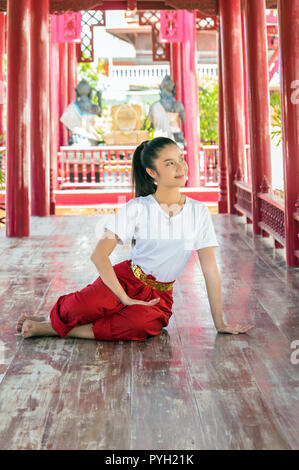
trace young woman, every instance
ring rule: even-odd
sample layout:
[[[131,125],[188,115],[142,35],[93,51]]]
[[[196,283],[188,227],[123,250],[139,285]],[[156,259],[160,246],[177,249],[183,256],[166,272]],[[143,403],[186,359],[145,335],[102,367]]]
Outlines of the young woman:
[[[50,322],[42,321],[46,318],[23,315],[18,320],[17,329],[24,338],[36,336],[54,336],[83,338],[101,340],[143,340],[150,336],[159,335],[163,327],[167,326],[172,313],[174,283],[187,264],[193,249],[197,251],[206,284],[211,312],[217,332],[235,334],[244,333],[251,329],[253,325],[242,326],[225,324],[222,314],[221,295],[221,281],[214,253],[214,247],[219,246],[209,211],[205,204],[181,194],[179,188],[185,186],[188,169],[183,153],[177,144],[169,138],[157,137],[138,146],[134,152],[132,164],[132,180],[135,197],[121,207],[117,214],[112,216],[105,226],[105,231],[98,243],[91,257],[100,275],[95,281],[79,291],[67,294],[58,298],[50,313]],[[123,244],[132,239],[132,248],[129,259],[112,266],[109,257],[117,244]]]

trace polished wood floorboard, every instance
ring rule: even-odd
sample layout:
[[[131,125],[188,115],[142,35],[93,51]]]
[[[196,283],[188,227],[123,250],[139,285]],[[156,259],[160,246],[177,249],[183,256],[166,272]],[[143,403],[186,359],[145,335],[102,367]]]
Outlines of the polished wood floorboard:
[[[196,253],[192,253],[189,263],[175,284],[173,314],[168,327],[158,336],[142,341],[103,341],[51,338],[24,339],[15,333],[15,324],[21,313],[47,315],[59,295],[81,289],[99,275],[89,259],[106,216],[60,216],[44,218],[31,217],[31,236],[26,239],[6,239],[3,229],[0,233],[0,449],[149,449],[299,449],[299,364],[291,363],[292,341],[299,340],[299,268],[286,268],[283,250],[274,250],[271,239],[252,236],[251,226],[245,224],[244,218],[225,214],[212,215],[220,246],[215,250],[222,281],[223,310],[227,321],[256,324],[255,328],[246,334],[234,336],[217,334],[211,317],[204,279]],[[117,247],[110,257],[112,264],[129,258],[129,245]]]

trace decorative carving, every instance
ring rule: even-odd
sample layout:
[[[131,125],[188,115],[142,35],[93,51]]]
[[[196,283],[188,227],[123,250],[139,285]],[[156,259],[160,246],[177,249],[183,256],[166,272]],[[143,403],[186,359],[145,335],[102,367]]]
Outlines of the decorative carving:
[[[236,189],[236,200],[238,205],[242,208],[248,213],[252,215],[252,209],[251,192],[246,190],[241,187],[237,186]]]
[[[137,10],[137,0],[127,0],[127,10],[132,11]]]
[[[261,186],[260,187],[260,191],[263,193],[269,193],[271,188],[271,187],[265,175],[264,175]]]
[[[268,202],[263,199],[260,199],[260,205],[261,221],[280,237],[285,240],[285,229],[284,212],[283,210]]]
[[[180,42],[184,41],[184,33],[183,20],[183,16],[181,11],[169,11],[165,10],[160,12],[160,39],[167,41],[168,43],[175,42]]]
[[[238,171],[236,171],[234,179],[238,181],[241,181],[243,178],[242,172],[239,166],[237,170]]]
[[[142,107],[137,104],[129,104],[125,103],[121,105],[115,105],[111,107],[112,129],[110,132],[105,135],[105,140],[107,145],[138,145],[149,138],[149,133],[145,130],[141,130],[142,124]]]
[[[196,20],[196,29],[199,30],[217,30],[218,28],[218,21],[217,16],[213,15],[209,16],[206,15],[208,14],[204,14],[199,11],[197,11]]]
[[[73,13],[75,12],[70,12],[63,15],[56,16],[52,16],[51,42],[64,42],[81,43],[81,21],[82,17],[81,12]]]
[[[92,10],[83,12],[82,19],[82,42],[78,47],[77,52],[78,62],[93,62],[94,58],[93,43],[93,28],[96,26],[105,26],[106,22],[106,17],[104,11],[96,10]]]
[[[170,61],[170,47],[169,43],[160,43],[160,16],[159,12],[155,11],[146,11],[138,13],[139,17],[139,25],[148,25],[152,26],[152,39],[153,57],[153,61]]]

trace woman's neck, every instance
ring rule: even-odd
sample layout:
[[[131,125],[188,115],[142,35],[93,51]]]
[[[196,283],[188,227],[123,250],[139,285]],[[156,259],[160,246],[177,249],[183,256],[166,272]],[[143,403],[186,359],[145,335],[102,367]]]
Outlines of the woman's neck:
[[[168,188],[163,189],[157,188],[156,193],[155,191],[154,196],[159,203],[167,204],[168,205],[182,203],[185,199],[183,195],[180,192],[178,188],[173,188],[172,190]]]

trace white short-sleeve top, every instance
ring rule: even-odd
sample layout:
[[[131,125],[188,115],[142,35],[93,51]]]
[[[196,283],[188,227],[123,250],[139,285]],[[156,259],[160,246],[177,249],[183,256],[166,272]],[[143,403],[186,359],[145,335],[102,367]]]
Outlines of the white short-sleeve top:
[[[161,206],[152,195],[135,197],[122,206],[116,214],[112,214],[104,227],[117,234],[120,239],[119,244],[124,244],[133,238],[137,240],[130,253],[130,259],[142,269],[145,274],[154,276],[159,282],[170,282],[176,280],[185,267],[190,257],[191,251],[210,246],[219,247],[209,209],[204,203],[186,196],[186,202],[179,213],[171,217],[171,222],[169,226],[169,215]]]

